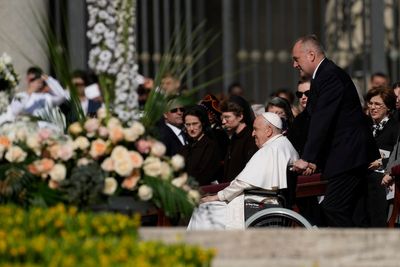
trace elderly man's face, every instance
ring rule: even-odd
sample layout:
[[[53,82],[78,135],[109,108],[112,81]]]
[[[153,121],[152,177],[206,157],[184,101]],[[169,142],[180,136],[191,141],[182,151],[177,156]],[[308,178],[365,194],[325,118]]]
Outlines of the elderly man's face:
[[[263,116],[259,115],[254,121],[253,126],[253,131],[252,135],[255,139],[255,142],[258,148],[261,148],[264,143],[268,140],[269,140],[273,132],[271,126],[267,124]]]
[[[293,67],[299,71],[300,76],[307,79],[311,78],[314,71],[313,61],[315,56],[315,54],[311,52],[308,48],[304,47],[302,43],[298,42],[294,45],[292,52],[293,63]]]

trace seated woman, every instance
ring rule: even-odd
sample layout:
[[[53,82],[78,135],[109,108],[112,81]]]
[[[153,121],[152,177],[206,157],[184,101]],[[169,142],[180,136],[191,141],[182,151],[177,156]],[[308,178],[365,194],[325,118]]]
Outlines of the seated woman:
[[[286,137],[288,133],[289,132],[292,125],[294,118],[289,102],[285,99],[280,97],[274,97],[268,102],[266,106],[266,110],[267,112],[271,112],[277,114],[283,121],[283,133]]]
[[[194,212],[188,226],[188,230],[223,229],[244,229],[244,198],[243,191],[246,189],[257,188],[275,191],[279,189],[287,188],[287,170],[288,166],[298,159],[298,155],[291,143],[281,134],[282,130],[282,121],[275,113],[266,112],[256,118],[253,125],[254,129],[253,134],[256,144],[259,149],[253,156],[239,175],[232,181],[228,187],[218,192],[218,194],[204,197],[201,201],[202,203]]]
[[[202,107],[197,105],[186,110],[184,114],[184,124],[188,137],[188,144],[183,147],[180,153],[185,159],[185,167],[188,174],[196,179],[200,186],[210,184],[218,178],[216,174],[220,173],[222,157],[217,141],[212,134],[206,110]]]

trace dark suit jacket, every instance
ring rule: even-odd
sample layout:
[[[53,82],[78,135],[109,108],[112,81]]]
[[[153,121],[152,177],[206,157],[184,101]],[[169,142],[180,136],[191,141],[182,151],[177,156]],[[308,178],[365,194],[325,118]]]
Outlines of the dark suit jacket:
[[[315,78],[311,82],[310,95],[307,104],[307,111],[310,116],[310,125],[307,139],[302,156],[304,160],[315,163],[322,168],[323,175],[328,178],[348,171],[359,167],[366,166],[371,162],[380,157],[373,137],[366,118],[363,114],[356,89],[351,79],[347,73],[328,59],[324,59],[317,71]]]
[[[156,133],[159,138],[159,139],[166,147],[166,155],[168,156],[172,156],[176,154],[181,150],[183,146],[179,139],[175,134],[170,127],[167,126],[163,120],[157,124],[156,129]]]
[[[188,174],[196,179],[200,186],[207,185],[211,184],[211,182],[219,178],[220,170],[222,167],[222,158],[219,146],[216,140],[204,135],[200,140],[195,142],[191,142],[183,147],[180,153],[185,159],[185,168]]]

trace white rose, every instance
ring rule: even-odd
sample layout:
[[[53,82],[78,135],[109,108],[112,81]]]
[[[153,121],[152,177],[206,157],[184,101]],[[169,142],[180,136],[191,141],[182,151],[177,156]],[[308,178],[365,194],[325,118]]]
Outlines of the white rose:
[[[144,173],[147,175],[155,177],[159,176],[161,173],[161,162],[159,158],[153,157],[150,156],[145,159],[143,166]]]
[[[179,188],[180,188],[187,182],[188,178],[187,174],[185,173],[180,176],[174,179],[173,179],[171,183],[175,186]]]
[[[100,124],[99,120],[95,118],[91,118],[89,119],[84,123],[84,127],[87,132],[89,133],[93,133],[99,128]]]
[[[185,165],[185,161],[183,157],[181,155],[178,154],[174,155],[171,159],[171,164],[174,170],[177,171],[182,169]]]
[[[134,168],[132,163],[130,159],[129,158],[125,158],[121,160],[119,160],[114,162],[114,169],[117,174],[123,177],[125,177],[129,176],[132,172]]]
[[[73,142],[73,148],[75,149],[86,150],[88,147],[89,149],[90,144],[89,140],[86,137],[82,136],[78,136]]]
[[[171,168],[169,164],[165,162],[162,162],[161,165],[161,178],[165,180],[169,179],[171,175],[172,171],[171,173]]]
[[[73,157],[73,148],[72,144],[66,144],[61,146],[58,152],[58,158],[63,159],[61,160],[66,161]]]
[[[26,143],[27,141],[27,146],[31,149],[37,154],[37,152],[40,152],[40,148],[41,148],[39,140],[37,136],[28,136],[27,140]]]
[[[200,193],[196,190],[189,190],[188,194],[189,198],[195,202],[196,203],[198,203],[200,200]]]
[[[62,164],[55,164],[51,170],[50,169],[49,175],[51,179],[57,182],[59,182],[65,179],[66,177],[66,167]]]
[[[152,188],[146,185],[141,185],[138,190],[138,195],[141,200],[146,201],[151,199],[153,195],[153,192]]]
[[[166,150],[166,148],[164,144],[158,141],[156,141],[152,144],[150,153],[155,156],[157,157],[161,157],[165,154]]]
[[[78,166],[85,166],[92,162],[93,161],[86,158],[82,158],[78,160],[77,163]]]
[[[79,135],[83,130],[79,122],[74,122],[76,123],[71,124],[68,129],[71,134],[75,135]]]
[[[129,152],[126,147],[122,146],[116,146],[112,151],[111,155],[111,159],[115,161],[119,161],[128,158],[130,158],[129,153]]]
[[[107,124],[107,128],[110,130],[114,128],[115,127],[121,127],[121,123],[117,118],[113,117],[111,117],[108,122]]]
[[[144,134],[145,133],[145,129],[142,123],[138,122],[139,121],[134,121],[130,128],[138,135],[139,135],[139,136]]]
[[[10,162],[23,162],[25,159],[27,155],[28,154],[24,151],[18,146],[11,146],[7,151],[4,158]]]
[[[99,108],[97,111],[97,117],[98,119],[102,119],[106,118],[106,115],[107,113],[105,108]]]
[[[124,139],[129,142],[133,142],[137,140],[139,136],[140,135],[138,135],[130,128],[124,128],[123,131]]]
[[[105,178],[104,184],[103,193],[107,195],[111,195],[116,191],[118,184],[117,186],[117,181],[112,177],[107,177],[109,178]]]

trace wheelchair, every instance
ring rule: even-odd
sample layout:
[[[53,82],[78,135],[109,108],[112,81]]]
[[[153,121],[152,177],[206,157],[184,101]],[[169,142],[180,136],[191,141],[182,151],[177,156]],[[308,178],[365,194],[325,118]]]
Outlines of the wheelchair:
[[[246,228],[255,227],[266,227],[281,228],[283,227],[313,229],[314,227],[302,216],[296,212],[285,207],[290,207],[285,197],[285,190],[273,191],[269,191],[257,189],[253,189],[244,191],[245,198],[244,203],[245,225]]]

